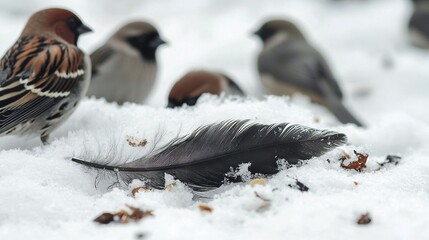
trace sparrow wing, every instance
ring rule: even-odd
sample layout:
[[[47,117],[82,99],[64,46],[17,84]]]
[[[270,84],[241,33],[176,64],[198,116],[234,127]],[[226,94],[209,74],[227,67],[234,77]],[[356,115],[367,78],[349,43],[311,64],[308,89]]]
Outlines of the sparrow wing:
[[[64,98],[70,95],[79,82],[83,77],[85,69],[84,64],[84,55],[79,49],[69,46],[54,40],[41,37],[23,37],[6,53],[0,64],[6,76],[0,82],[0,133],[11,130],[17,125],[25,122],[30,121],[54,106]]]
[[[328,65],[321,54],[307,43],[302,41],[296,41],[290,40],[276,46],[261,54],[258,61],[259,71],[262,73],[268,73],[281,84],[287,84],[298,89],[304,93],[315,93],[323,99],[323,104],[327,106],[340,121],[344,123],[353,123],[359,126],[363,126],[347,109],[342,103],[342,93],[340,88]]]
[[[259,72],[271,75],[275,79],[277,80],[279,84],[285,84],[307,90],[316,91],[315,76],[315,72],[312,66],[314,61],[314,57],[308,53],[310,46],[304,42],[300,41],[289,40],[281,43],[271,48],[264,50],[259,57],[258,62]]]
[[[92,76],[94,76],[98,74],[98,70],[101,65],[107,60],[111,57],[110,56],[115,52],[111,48],[105,45],[103,45],[103,46],[94,51],[90,56],[90,57],[92,64]]]
[[[320,87],[320,84],[326,84],[322,82],[324,82],[328,85],[331,90],[331,94],[335,95],[340,101],[343,97],[343,95],[341,90],[336,79],[333,75],[331,70],[326,62],[323,58],[322,55],[319,59],[318,64],[318,68],[321,79],[318,82]],[[323,93],[323,88],[319,87],[322,91]],[[324,92],[325,96],[328,93]]]
[[[325,61],[319,52],[306,42],[301,40],[288,40],[266,51],[262,52],[258,60],[258,65],[260,73],[267,73],[273,76],[278,82],[290,85],[308,92],[309,91],[322,95],[324,95],[319,86],[319,81],[324,80],[333,88],[336,95],[341,96],[341,91],[334,77]]]

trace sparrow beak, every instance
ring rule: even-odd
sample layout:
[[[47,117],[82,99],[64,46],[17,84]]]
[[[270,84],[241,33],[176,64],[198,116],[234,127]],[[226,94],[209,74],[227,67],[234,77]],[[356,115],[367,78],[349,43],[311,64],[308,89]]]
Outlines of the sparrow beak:
[[[92,29],[87,26],[83,24],[79,26],[76,30],[76,31],[79,35],[90,32],[93,32]]]
[[[161,45],[166,44],[168,43],[166,42],[158,36],[149,43],[149,46],[153,48],[156,48]]]
[[[251,35],[256,36],[260,36],[261,32],[260,28],[259,30],[256,31],[251,34]]]

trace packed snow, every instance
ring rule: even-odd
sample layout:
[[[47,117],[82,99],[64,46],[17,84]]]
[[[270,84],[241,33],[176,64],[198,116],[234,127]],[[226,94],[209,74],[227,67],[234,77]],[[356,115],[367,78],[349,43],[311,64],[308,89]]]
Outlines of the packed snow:
[[[53,6],[67,7],[77,13],[96,32],[81,38],[79,45],[88,52],[92,51],[119,27],[130,20],[143,19],[155,24],[169,44],[160,48],[157,55],[160,68],[156,87],[145,105],[127,104],[120,106],[93,98],[85,99],[71,118],[51,135],[51,144],[43,146],[37,138],[13,137],[0,137],[0,239],[308,239],[429,239],[429,106],[429,52],[410,46],[406,34],[407,22],[412,10],[411,2],[404,0],[332,1],[324,0],[269,0],[214,1],[204,0],[181,1],[133,0],[115,1],[111,0],[37,1],[0,1],[0,52],[4,52],[18,37],[28,17],[36,10]],[[132,197],[131,189],[142,185],[138,180],[128,187],[94,188],[97,182],[111,183],[109,179],[97,178],[98,174],[70,161],[71,157],[108,151],[113,145],[120,161],[147,154],[158,146],[177,136],[182,136],[202,125],[226,119],[247,119],[261,123],[289,122],[346,133],[350,144],[304,164],[284,170],[269,178],[266,185],[251,186],[248,182],[225,187],[212,194],[212,198],[196,198],[184,184],[178,183],[168,190],[142,191]],[[250,33],[271,17],[281,17],[295,20],[310,40],[327,58],[346,95],[345,103],[356,116],[366,124],[365,128],[340,124],[325,108],[312,104],[305,96],[282,97],[266,96],[259,83],[255,61],[262,44]],[[238,99],[205,95],[194,108],[166,109],[167,95],[175,80],[188,71],[201,68],[224,71],[249,93],[249,98]],[[153,211],[153,216],[136,223],[101,225],[92,221],[103,212],[115,212],[126,208],[126,204]],[[369,154],[367,168],[362,172],[342,169],[338,160],[344,151],[353,155],[353,150]],[[145,147],[133,148],[125,141],[129,136],[149,141]],[[397,155],[402,157],[398,165],[389,164],[380,168],[387,155]],[[297,179],[309,187],[309,192],[302,192],[289,186]],[[357,225],[357,218],[368,212],[372,220],[369,225]],[[213,208],[212,212],[203,212],[197,207],[203,203]]]

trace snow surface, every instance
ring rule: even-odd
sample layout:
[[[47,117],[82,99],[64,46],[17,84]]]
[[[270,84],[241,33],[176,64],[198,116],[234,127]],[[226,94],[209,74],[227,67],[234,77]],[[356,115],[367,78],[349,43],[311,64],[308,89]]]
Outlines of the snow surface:
[[[429,53],[409,46],[405,27],[413,6],[406,0],[345,1],[285,0],[262,1],[258,0],[191,0],[187,1],[171,0],[137,0],[11,1],[1,0],[0,5],[0,52],[4,52],[17,38],[29,15],[37,9],[52,6],[64,6],[74,10],[82,19],[96,30],[94,34],[82,37],[79,46],[88,51],[93,50],[118,27],[130,19],[148,19],[156,24],[169,44],[157,52],[160,65],[159,81],[147,105],[126,104],[122,107],[93,99],[85,99],[71,119],[53,133],[51,145],[42,146],[38,140],[15,137],[1,137],[0,145],[0,239],[136,239],[142,232],[147,239],[429,239],[429,207],[429,93]],[[161,142],[190,132],[198,126],[224,119],[248,119],[263,123],[290,122],[347,133],[350,144],[313,160],[302,166],[282,171],[268,180],[268,185],[252,187],[246,182],[221,191],[211,200],[193,200],[192,194],[180,183],[171,191],[140,192],[133,198],[129,192],[138,182],[126,189],[96,189],[94,185],[97,174],[71,162],[69,157],[78,155],[88,149],[93,152],[105,151],[115,143],[124,157],[140,156],[150,151],[158,132],[164,133]],[[249,34],[270,16],[290,18],[297,22],[311,41],[324,53],[347,96],[346,104],[369,127],[363,128],[340,124],[322,107],[311,105],[306,97],[264,97],[257,80],[255,58],[260,48],[260,42]],[[207,68],[226,72],[255,98],[233,100],[205,96],[196,107],[177,110],[164,109],[167,94],[174,81],[187,71],[196,68]],[[94,223],[93,219],[106,210],[112,212],[125,208],[125,204],[153,210],[154,217],[126,225],[115,224],[104,226]],[[339,159],[341,149],[350,153],[355,149],[369,154],[368,168],[362,173],[342,169],[337,160],[329,163],[325,159]],[[149,140],[148,145],[140,150],[132,149],[126,143],[127,135]],[[375,171],[388,154],[403,156],[399,164]],[[288,187],[297,178],[311,189],[304,193]],[[368,225],[356,225],[359,215],[370,212],[373,221]],[[203,213],[197,208],[202,201],[214,208],[213,213]],[[271,200],[270,205],[261,211],[262,200],[255,196],[255,191],[264,198]]]

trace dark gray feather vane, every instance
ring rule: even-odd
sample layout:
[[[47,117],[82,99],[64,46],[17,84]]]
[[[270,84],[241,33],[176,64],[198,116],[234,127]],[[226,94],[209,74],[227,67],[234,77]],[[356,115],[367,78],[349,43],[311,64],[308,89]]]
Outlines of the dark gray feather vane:
[[[305,160],[319,156],[347,142],[347,137],[343,134],[330,131],[319,130],[298,125],[284,123],[268,125],[251,123],[247,120],[230,120],[201,127],[186,137],[175,139],[156,153],[146,157],[140,158],[124,164],[112,166],[88,162],[74,158],[73,161],[93,168],[115,171],[120,179],[127,183],[135,179],[148,180],[151,187],[158,188],[163,188],[165,183],[164,174],[168,173],[197,191],[206,191],[221,186],[226,178],[226,173],[244,163],[250,163],[249,170],[252,174],[258,173],[268,175],[279,172],[278,159],[284,159],[290,164],[296,164],[301,160]],[[228,179],[229,181],[236,182],[241,179]]]

